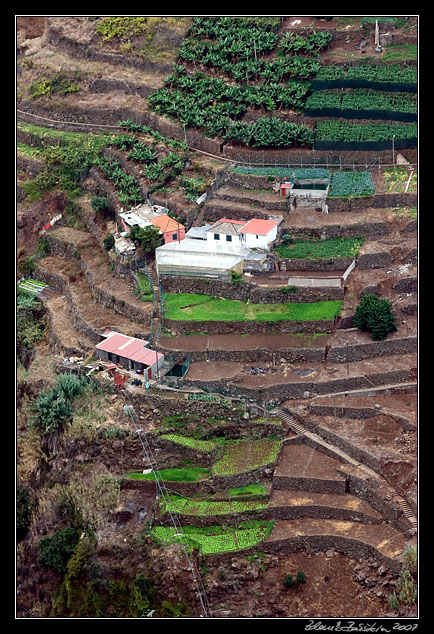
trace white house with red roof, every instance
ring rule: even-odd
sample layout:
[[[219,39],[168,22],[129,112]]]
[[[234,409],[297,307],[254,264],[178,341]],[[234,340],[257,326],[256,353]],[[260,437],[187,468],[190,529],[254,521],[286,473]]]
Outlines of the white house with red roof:
[[[232,246],[243,246],[250,249],[255,248],[269,250],[277,235],[277,231],[280,220],[270,219],[252,219],[248,221],[239,221],[230,219],[222,218],[208,228],[207,233],[207,242],[212,249],[216,244],[223,245],[230,251]]]

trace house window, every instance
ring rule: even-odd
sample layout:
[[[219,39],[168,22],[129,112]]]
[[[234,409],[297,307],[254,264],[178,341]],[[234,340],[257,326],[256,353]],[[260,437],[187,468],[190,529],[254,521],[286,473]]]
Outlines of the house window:
[[[256,235],[256,239],[259,239],[259,237],[260,236]]]
[[[232,240],[232,236],[230,235],[226,235],[226,241],[231,242]]]
[[[173,241],[174,240],[177,240],[178,236],[177,232],[176,234],[175,232],[172,236]]]
[[[220,239],[220,235],[216,233],[214,233],[214,238],[215,240],[219,240]]]

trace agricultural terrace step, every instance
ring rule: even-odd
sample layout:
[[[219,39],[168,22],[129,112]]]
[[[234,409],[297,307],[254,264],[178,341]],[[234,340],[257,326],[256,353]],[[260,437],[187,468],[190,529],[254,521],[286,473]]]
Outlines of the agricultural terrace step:
[[[92,340],[74,327],[74,318],[66,297],[57,296],[47,301],[45,305],[48,311],[49,318],[48,321],[49,339],[51,347],[54,352],[60,353],[66,356],[81,356],[83,352],[87,353],[95,348]]]
[[[256,207],[248,203],[235,202],[228,200],[223,200],[213,197],[209,202],[205,203],[203,210],[204,221],[215,222],[221,218],[226,217],[236,220],[249,220],[253,218],[266,219],[283,218],[285,214],[283,210],[279,209],[273,210],[269,210],[258,206]]]
[[[65,295],[71,307],[74,323],[74,327],[83,332],[97,344],[100,340],[99,333],[109,328],[119,331],[132,336],[144,336],[144,324],[127,318],[101,303],[97,303],[88,283],[84,278],[81,270],[75,262],[56,256],[50,255],[38,260],[35,276],[59,289],[60,294]]]
[[[213,194],[213,200],[225,200],[243,204],[247,204],[255,207],[259,207],[274,211],[284,212],[289,210],[289,202],[284,198],[280,197],[278,193],[267,191],[257,191],[231,187],[222,187]]]
[[[296,540],[306,543],[313,543],[313,540],[304,540],[302,538],[323,537],[324,549],[327,549],[327,545],[333,542],[326,538],[345,538],[336,540],[336,549],[352,557],[355,551],[352,547],[352,542],[357,542],[368,545],[384,556],[393,560],[398,558],[408,544],[408,539],[389,525],[372,525],[349,521],[321,520],[313,519],[309,520],[303,519],[301,520],[284,520],[276,522],[273,530],[262,546],[261,550],[267,550],[267,546],[282,540]]]
[[[71,255],[71,245],[73,248],[72,256],[83,263],[84,272],[91,276],[92,283],[100,288],[104,291],[116,297],[119,301],[123,301],[128,303],[140,312],[146,314],[150,312],[150,308],[147,304],[142,302],[136,297],[128,284],[111,270],[109,261],[90,234],[72,229],[68,227],[59,227],[50,234],[49,240],[51,250],[67,257]],[[62,254],[62,245],[64,245],[65,249]],[[55,242],[60,243],[57,249]]]
[[[323,508],[333,512],[333,509],[341,510],[349,514],[354,513],[355,516],[371,523],[379,523],[382,519],[380,514],[368,503],[355,496],[348,494],[342,494],[322,493],[302,491],[284,490],[273,489],[269,505],[268,507],[271,512],[273,508],[282,509],[287,508],[289,512],[303,510],[305,507],[308,511],[312,508],[319,511]]]

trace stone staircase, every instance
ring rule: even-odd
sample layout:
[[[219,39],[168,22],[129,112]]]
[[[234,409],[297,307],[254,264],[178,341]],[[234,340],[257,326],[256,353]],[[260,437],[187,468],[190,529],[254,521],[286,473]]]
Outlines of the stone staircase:
[[[304,425],[295,419],[290,412],[280,407],[276,407],[270,412],[281,418],[287,431],[291,430],[309,440],[328,454],[362,471],[366,476],[375,480],[384,488],[385,484],[381,476],[367,466],[351,457],[347,453],[325,441],[323,438],[307,429]],[[418,524],[417,519],[414,515],[407,502],[404,498],[393,492],[393,500],[398,510],[399,508],[411,525],[410,534],[414,536],[417,532]],[[292,438],[288,437],[281,443],[291,442]],[[386,488],[389,488],[386,484]]]

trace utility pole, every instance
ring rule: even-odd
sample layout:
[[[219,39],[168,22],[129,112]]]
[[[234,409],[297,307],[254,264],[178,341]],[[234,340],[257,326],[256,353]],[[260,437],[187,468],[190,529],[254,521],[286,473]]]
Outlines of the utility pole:
[[[392,145],[393,163],[393,168],[395,174],[395,149],[394,145],[395,135],[392,135]]]

